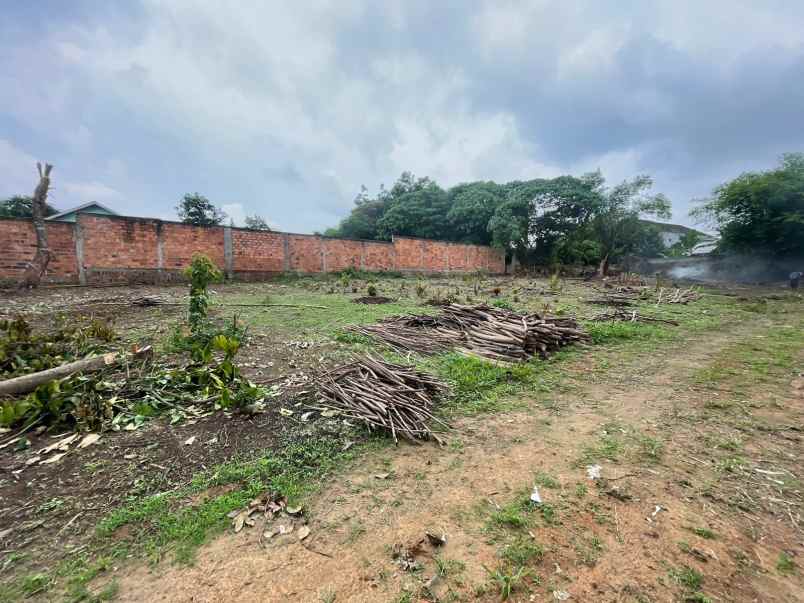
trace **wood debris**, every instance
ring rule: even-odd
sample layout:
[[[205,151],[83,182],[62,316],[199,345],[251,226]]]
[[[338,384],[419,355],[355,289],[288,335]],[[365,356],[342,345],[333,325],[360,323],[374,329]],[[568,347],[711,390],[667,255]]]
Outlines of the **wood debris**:
[[[429,422],[436,422],[447,428],[447,424],[433,416],[434,401],[446,393],[447,387],[431,375],[417,371],[412,367],[388,363],[371,357],[365,357],[335,369],[324,376],[319,390],[322,407],[336,410],[344,417],[363,422],[370,430],[380,429],[389,431],[396,443],[400,436],[410,441],[433,439],[442,442],[430,429]]]
[[[484,305],[472,306],[449,304],[443,307],[442,313],[436,316],[428,315],[393,317],[374,325],[352,327],[352,331],[377,338],[403,353],[410,351],[427,354],[453,349],[466,354],[504,362],[523,361],[537,354],[544,358],[561,347],[573,343],[587,341],[588,337],[573,318],[543,316],[536,313],[521,314],[508,310]]]
[[[701,293],[692,287],[685,289],[677,288],[673,291],[662,287],[659,291],[657,298],[657,306],[663,303],[672,304],[686,304],[691,301],[698,301],[701,297]]]
[[[677,321],[641,315],[635,310],[626,310],[622,308],[615,308],[611,311],[602,313],[594,316],[591,320],[599,322],[612,322],[616,321],[623,322],[636,322],[645,323],[666,324],[676,326],[680,325]]]

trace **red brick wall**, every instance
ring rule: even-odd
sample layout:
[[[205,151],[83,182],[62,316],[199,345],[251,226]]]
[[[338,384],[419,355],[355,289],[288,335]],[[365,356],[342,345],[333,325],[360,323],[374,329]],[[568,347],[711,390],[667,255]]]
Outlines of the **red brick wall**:
[[[0,281],[18,281],[23,274],[28,262],[33,259],[36,248],[36,238],[32,222],[27,220],[0,220]],[[44,280],[48,282],[61,283],[72,283],[78,281],[78,269],[75,252],[74,229],[73,224],[61,223],[48,223],[46,228],[48,236],[48,244],[54,255],[49,264]]]
[[[328,272],[343,270],[349,268],[353,268],[357,270],[361,269],[361,261],[362,245],[360,241],[353,240],[333,239],[322,239],[323,249],[325,257],[324,264]]]
[[[396,270],[396,249],[394,244],[366,241],[362,242],[363,250],[363,261],[364,269],[385,271]]]
[[[83,215],[79,216],[79,224],[48,222],[49,243],[55,254],[45,279],[54,282],[78,282],[79,270],[76,254],[76,229],[79,229],[83,256],[83,273],[87,284],[110,282],[156,282],[177,278],[189,263],[194,253],[206,253],[222,270],[226,269],[224,227],[199,227],[148,219]],[[237,278],[256,279],[286,270],[310,273],[342,270],[350,267],[367,270],[392,270],[422,272],[467,271],[484,270],[494,273],[504,273],[504,254],[493,248],[395,236],[393,243],[323,238],[319,236],[257,231],[231,228],[231,270]],[[35,252],[35,237],[32,223],[27,220],[0,220],[0,281],[16,281]]]
[[[322,239],[316,236],[288,234],[289,248],[289,259],[288,266],[289,270],[308,273],[323,272],[322,253]]]
[[[159,269],[158,259],[157,230],[159,223],[154,220],[149,220],[128,218],[111,220],[107,218],[86,214],[79,217],[84,242],[83,251],[84,266],[94,269]]]
[[[263,273],[282,272],[284,268],[284,246],[282,233],[267,232],[238,229],[232,229],[233,268],[235,272],[259,272]]]
[[[195,253],[202,253],[206,255],[221,269],[225,269],[224,252],[224,227],[201,227],[167,222],[162,225],[163,232],[164,266],[165,270],[175,270],[187,267]]]

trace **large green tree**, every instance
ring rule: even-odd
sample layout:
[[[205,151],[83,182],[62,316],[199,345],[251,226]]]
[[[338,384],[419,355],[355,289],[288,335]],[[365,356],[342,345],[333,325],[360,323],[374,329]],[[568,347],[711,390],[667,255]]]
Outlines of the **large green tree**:
[[[601,205],[590,222],[594,239],[601,245],[601,256],[599,266],[599,275],[607,275],[610,263],[619,259],[627,254],[636,253],[649,235],[649,230],[639,217],[650,216],[668,220],[671,216],[671,206],[669,201],[663,194],[653,194],[649,192],[653,185],[652,179],[646,175],[641,175],[608,189],[603,189],[601,181],[600,188]]]
[[[196,192],[191,194],[185,194],[176,209],[178,216],[183,223],[201,226],[212,226],[221,224],[227,218],[227,214],[214,205],[205,197]]]
[[[804,153],[791,153],[783,155],[779,166],[774,169],[762,172],[747,172],[716,188],[711,198],[692,213],[697,216],[710,219],[718,227],[721,237],[717,249],[727,252],[757,253],[767,256],[781,258],[804,257]]]
[[[33,198],[29,196],[15,195],[0,202],[0,217],[5,218],[31,218],[33,215]],[[58,210],[48,204],[45,204],[44,212],[44,216],[49,216],[58,213]]]

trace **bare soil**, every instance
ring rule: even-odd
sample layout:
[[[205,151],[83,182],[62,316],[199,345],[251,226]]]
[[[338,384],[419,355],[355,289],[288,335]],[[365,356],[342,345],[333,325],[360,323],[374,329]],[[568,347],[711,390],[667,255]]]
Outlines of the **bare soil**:
[[[731,344],[756,334],[741,324],[730,330],[694,341],[681,350],[631,358],[603,372],[589,359],[573,365],[565,391],[546,400],[535,397],[527,411],[469,418],[457,424],[451,447],[401,445],[393,454],[378,453],[330,484],[306,511],[312,533],[302,544],[292,538],[259,544],[259,528],[224,536],[204,548],[193,567],[130,567],[119,572],[120,601],[365,601],[426,600],[500,600],[500,593],[490,582],[489,572],[500,565],[501,546],[513,535],[543,547],[544,554],[509,599],[515,601],[555,600],[567,595],[577,601],[689,601],[694,591],[675,579],[679,568],[692,568],[703,576],[702,590],[713,601],[804,601],[804,586],[800,571],[784,575],[775,567],[781,550],[803,565],[802,532],[796,518],[770,506],[739,507],[722,484],[712,485],[715,460],[696,423],[713,393],[693,386],[692,375]],[[746,431],[745,464],[770,472],[800,472],[803,447],[800,429],[804,415],[801,378],[781,385],[789,395],[784,403],[759,407],[767,431]],[[489,516],[531,488],[537,475],[550,475],[557,483],[540,487],[541,499],[555,511],[555,520],[500,534],[489,528]],[[638,451],[624,452],[616,462],[599,458],[603,480],[589,480],[585,466],[591,449],[620,431],[658,439],[665,451],[653,462]],[[421,571],[405,572],[394,559],[394,551],[414,547]],[[416,547],[426,531],[446,535],[447,544],[437,548],[427,543]],[[455,560],[459,569],[440,573],[434,558]],[[769,392],[755,392],[758,405]],[[754,487],[750,493],[760,499],[762,487]],[[739,481],[734,488],[753,488]]]

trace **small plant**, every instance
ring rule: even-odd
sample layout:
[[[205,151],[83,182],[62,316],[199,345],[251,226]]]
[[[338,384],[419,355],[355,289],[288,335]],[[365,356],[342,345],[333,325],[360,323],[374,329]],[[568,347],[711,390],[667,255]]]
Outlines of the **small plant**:
[[[497,299],[492,302],[493,306],[506,310],[513,311],[514,309],[510,302],[504,299]]]
[[[525,567],[520,567],[515,570],[507,570],[497,569],[492,571],[484,567],[491,578],[498,588],[502,600],[507,600],[518,587],[522,580],[529,574]]]
[[[373,284],[369,284],[367,288],[367,292],[368,296],[373,297],[377,296],[377,287],[372,283]]]
[[[222,277],[221,272],[207,256],[202,254],[194,254],[189,267],[185,270],[184,274],[190,281],[189,323],[191,331],[195,333],[205,325],[207,319],[208,303],[208,293],[207,288],[209,284],[219,281]]]
[[[499,297],[499,296],[501,293],[501,288],[499,287],[495,287],[492,289],[492,293],[495,297]]]
[[[776,566],[777,572],[784,574],[788,574],[794,572],[795,568],[795,564],[792,557],[785,552],[783,550],[779,555]]]
[[[422,298],[426,295],[427,287],[422,280],[418,281],[415,288],[417,297]]]
[[[559,273],[555,272],[549,277],[548,282],[548,286],[551,292],[555,294],[561,293],[563,286]]]
[[[710,529],[698,527],[692,529],[693,533],[694,533],[700,537],[706,539],[715,539],[716,537],[715,533]]]
[[[524,537],[519,537],[512,543],[505,546],[501,553],[502,558],[515,566],[523,566],[534,559],[537,560],[543,556],[544,552],[543,548],[538,544],[532,541],[532,539]]]
[[[695,569],[688,566],[683,566],[680,568],[672,568],[669,572],[670,578],[680,585],[692,591],[698,591],[703,583],[703,575]]]

